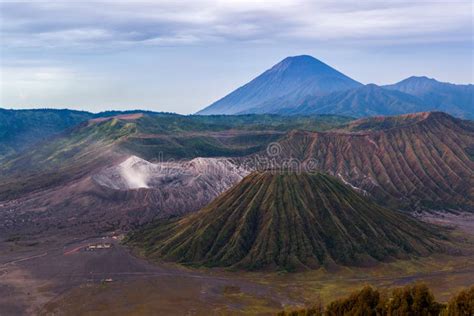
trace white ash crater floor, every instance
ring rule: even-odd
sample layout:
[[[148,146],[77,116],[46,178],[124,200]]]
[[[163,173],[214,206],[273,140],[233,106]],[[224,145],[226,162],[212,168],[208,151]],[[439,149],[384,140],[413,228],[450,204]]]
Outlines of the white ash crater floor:
[[[237,165],[228,158],[196,158],[189,161],[153,163],[140,158],[136,156],[131,156],[118,165],[105,169],[98,174],[92,177],[98,184],[117,190],[125,190],[145,188],[166,190],[168,188],[176,187],[189,188],[206,183],[212,183],[212,188],[208,188],[221,193],[239,181],[245,176],[249,174],[249,170]]]
[[[131,227],[144,224],[156,218],[181,215],[198,210],[206,205],[219,195],[237,183],[251,171],[236,164],[229,158],[197,158],[187,161],[159,163],[152,163],[135,156],[131,156],[120,163],[112,165],[98,172],[56,187],[32,193],[0,205],[0,236],[6,238],[16,234],[51,234],[53,229],[63,233],[67,230],[72,235],[85,235],[113,230],[127,230]]]

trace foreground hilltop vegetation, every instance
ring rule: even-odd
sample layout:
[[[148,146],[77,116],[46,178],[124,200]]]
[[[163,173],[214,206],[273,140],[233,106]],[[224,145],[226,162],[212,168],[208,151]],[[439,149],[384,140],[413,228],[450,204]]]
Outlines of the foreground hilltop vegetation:
[[[474,286],[468,289],[462,290],[451,298],[447,304],[437,302],[427,285],[421,284],[410,285],[400,288],[396,288],[391,291],[378,290],[366,285],[361,291],[356,291],[347,297],[333,301],[324,308],[319,301],[312,307],[288,312],[284,311],[278,313],[278,316],[316,316],[363,315],[373,316],[404,315],[450,316],[467,316],[474,315]]]
[[[197,266],[238,268],[251,270],[264,269],[293,271],[335,265],[361,265],[389,259],[428,255],[433,252],[442,251],[445,235],[432,226],[422,223],[402,213],[381,207],[342,183],[333,177],[319,173],[315,174],[267,171],[253,173],[198,212],[179,219],[161,220],[131,234],[128,239],[128,244],[140,248],[146,256]]]

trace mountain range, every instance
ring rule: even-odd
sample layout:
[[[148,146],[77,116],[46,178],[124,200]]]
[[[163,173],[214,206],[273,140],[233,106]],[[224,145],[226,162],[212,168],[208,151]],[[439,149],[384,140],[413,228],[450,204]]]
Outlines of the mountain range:
[[[317,98],[311,97],[306,98],[301,104],[295,108],[286,108],[278,111],[279,114],[301,115],[328,114],[334,114],[345,115],[355,117],[367,117],[381,115],[395,115],[408,113],[423,112],[426,108],[425,104],[421,100],[414,96],[395,90],[389,90],[373,84],[369,84],[358,88],[334,93]]]
[[[228,116],[187,116],[159,113],[136,113],[94,118],[62,131],[46,140],[41,140],[13,156],[4,157],[0,165],[0,232],[24,231],[30,233],[58,229],[79,230],[79,232],[118,229],[126,230],[157,218],[182,215],[202,208],[249,173],[267,168],[259,165],[263,160],[284,166],[293,160],[310,166],[312,170],[329,174],[358,192],[384,206],[406,210],[436,209],[441,210],[474,210],[473,174],[474,166],[474,128],[473,123],[436,112],[387,117],[375,117],[357,120],[336,116],[315,116],[311,117],[268,115],[239,115],[230,120]],[[277,148],[276,154],[268,148]],[[63,228],[65,220],[70,224]]]
[[[231,121],[225,116],[185,116],[161,113],[134,113],[89,119],[46,140],[41,140],[13,156],[4,157],[0,165],[0,234],[21,231],[30,234],[65,229],[63,223],[68,220],[67,229],[77,230],[81,233],[114,229],[128,229],[157,217],[185,214],[203,207],[219,194],[233,185],[249,172],[233,160],[265,150],[268,143],[275,142],[292,129],[324,130],[347,124],[351,119],[333,116],[288,118],[272,115],[242,115]]]
[[[71,238],[116,232],[131,232],[128,240],[148,256],[190,265],[255,270],[265,269],[291,271],[345,265],[364,265],[443,252],[447,248],[454,250],[448,233],[413,218],[410,214],[474,212],[474,126],[472,121],[437,111],[424,112],[429,103],[460,116],[468,116],[472,87],[440,83],[431,79],[413,77],[393,86],[363,85],[309,56],[288,58],[231,95],[213,105],[201,114],[224,111],[222,115],[184,115],[138,111],[92,113],[66,110],[0,110],[0,237],[8,240],[13,236],[67,236]]]
[[[430,208],[448,209],[456,205],[461,205],[474,211],[474,126],[472,121],[458,119],[441,112],[423,112],[398,116],[364,118],[349,123],[345,128],[324,132],[313,132],[297,130],[287,133],[278,143],[276,154],[270,153],[263,154],[278,167],[297,160],[301,166],[309,164],[312,169],[321,171],[335,176],[359,190],[367,193],[384,205],[399,208],[408,208],[416,209],[423,206]]]
[[[445,112],[458,117],[474,118],[474,92],[473,94],[474,87],[472,84],[464,85],[458,85],[449,83],[439,82],[434,79],[423,76],[424,77],[411,77],[392,85],[385,86],[386,89],[396,90],[405,93],[412,95],[417,97],[427,104],[437,106],[436,110]]]
[[[334,114],[343,115],[350,115],[354,117],[364,117],[378,115],[396,115],[416,112],[435,111],[441,111],[463,118],[474,118],[474,88],[473,84],[461,85],[440,82],[426,77],[411,77],[395,84],[384,86],[378,86],[371,84],[365,86],[311,56],[304,55],[286,58],[253,80],[205,108],[197,113],[201,115],[257,113],[270,113],[288,115]]]

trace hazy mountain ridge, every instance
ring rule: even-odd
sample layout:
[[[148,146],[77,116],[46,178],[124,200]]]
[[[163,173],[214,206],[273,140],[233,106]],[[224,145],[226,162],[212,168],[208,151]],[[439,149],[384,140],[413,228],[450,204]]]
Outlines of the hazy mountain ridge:
[[[443,111],[459,117],[474,119],[474,85],[471,84],[463,85],[441,82],[431,78],[423,77],[418,77],[412,76],[395,84],[384,86],[384,88],[399,91],[416,96],[432,108],[431,110]]]
[[[346,91],[338,92],[316,98],[312,97],[306,98],[297,108],[284,109],[278,112],[279,114],[302,115],[327,114],[336,114],[357,117],[367,117],[379,115],[395,115],[425,111],[426,107],[423,101],[414,96],[397,91],[388,90],[373,84],[369,84],[362,87]]]
[[[242,87],[236,90],[196,114],[243,114],[256,113],[260,114],[269,113],[287,115],[303,115],[328,114],[347,115],[357,117],[364,117],[378,115],[395,115],[426,111],[442,111],[461,118],[474,118],[474,86],[445,83],[424,77],[411,77],[392,85],[378,86],[372,84],[362,85],[310,56],[294,56],[285,59]]]
[[[38,110],[10,110],[0,109],[0,157],[8,155],[12,155],[25,149],[33,144],[47,139],[52,136],[61,132],[93,117],[93,114],[85,111],[63,110],[54,110],[50,109]]]

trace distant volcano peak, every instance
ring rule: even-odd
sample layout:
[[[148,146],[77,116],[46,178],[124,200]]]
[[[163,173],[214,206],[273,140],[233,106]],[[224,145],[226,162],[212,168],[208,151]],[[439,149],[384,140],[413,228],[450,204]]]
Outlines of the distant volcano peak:
[[[334,69],[325,63],[311,56],[307,55],[300,55],[298,56],[291,56],[284,59],[269,70],[270,72],[275,71],[290,71],[295,72],[297,76],[305,77],[306,76],[313,76],[327,74],[335,75],[336,73],[342,76],[346,76]]]
[[[301,55],[297,56],[287,57],[248,83],[197,113],[202,115],[219,114],[229,114],[254,113],[260,108],[270,104],[276,108],[283,107],[288,103],[295,104],[299,102],[303,97],[311,95],[324,95],[332,92],[351,89],[362,85],[321,61],[309,55]]]
[[[305,64],[322,64],[326,65],[321,61],[309,55],[298,55],[296,56],[290,56],[285,58],[275,66],[282,65],[286,65]]]
[[[408,78],[404,80],[411,81],[424,81],[439,82],[436,79],[425,76],[411,76]]]

